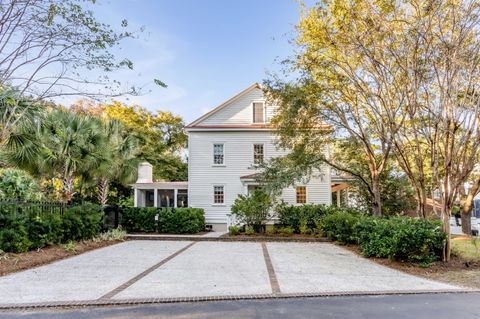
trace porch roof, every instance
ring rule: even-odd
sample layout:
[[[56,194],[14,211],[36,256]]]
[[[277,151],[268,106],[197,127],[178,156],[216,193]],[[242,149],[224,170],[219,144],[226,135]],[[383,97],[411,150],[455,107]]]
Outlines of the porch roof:
[[[131,184],[132,188],[141,189],[188,189],[188,181],[178,181],[170,182],[172,181],[168,182],[161,182],[143,183],[139,183]]]

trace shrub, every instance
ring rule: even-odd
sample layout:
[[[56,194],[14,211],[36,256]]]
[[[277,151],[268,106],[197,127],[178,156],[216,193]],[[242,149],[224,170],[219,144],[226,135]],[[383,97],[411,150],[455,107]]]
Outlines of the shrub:
[[[335,240],[342,244],[353,243],[357,243],[358,240],[356,232],[357,230],[357,225],[363,217],[361,214],[339,210],[325,216],[321,222],[321,226],[327,237],[331,239]]]
[[[75,206],[70,208],[66,208],[62,217],[62,229],[63,231],[62,242],[65,242],[79,240],[91,239],[99,234],[101,229],[103,214],[102,209],[99,205],[91,204],[82,204],[84,205]]]
[[[247,196],[245,195],[239,195],[232,206],[231,209],[232,214],[235,216],[238,222],[246,225],[255,227],[257,229],[261,229],[266,222],[269,217],[269,211],[273,202],[270,197],[267,193],[257,190]]]
[[[141,208],[127,207],[123,209],[123,225],[128,232],[153,232],[157,231],[161,233],[197,233],[205,230],[205,222],[203,209],[193,208]],[[155,221],[155,217],[158,213],[158,221]]]
[[[415,262],[431,262],[439,258],[441,255],[446,234],[442,231],[440,222],[428,220],[407,217],[373,218],[363,223],[358,231],[360,248],[365,256],[371,256]]]
[[[402,216],[392,217],[375,217],[365,215],[353,210],[342,209],[327,215],[321,220],[321,226],[326,235],[330,238],[337,241],[342,244],[352,243],[359,244],[362,254],[367,257],[378,257],[413,262],[428,263],[438,259],[441,255],[446,234],[441,229],[441,222]]]
[[[62,242],[63,237],[62,226],[62,221],[59,215],[31,215],[26,223],[26,228],[28,235],[28,237],[31,242],[31,249],[36,249],[44,247],[50,244],[56,244]]]
[[[232,235],[239,235],[240,233],[240,227],[236,226],[231,226],[227,229],[229,230],[229,234]]]
[[[193,208],[173,208],[171,209],[162,209],[159,214],[158,229],[159,233],[197,233],[205,230],[205,221],[204,216],[203,209]]]
[[[127,234],[127,232],[123,230],[119,229],[111,229],[107,231],[100,234],[96,237],[93,239],[98,242],[103,241],[109,241],[122,240],[122,241],[126,238]]]
[[[128,232],[155,232],[156,230],[155,216],[159,210],[157,208],[149,207],[125,207],[122,209],[123,221],[123,225]]]
[[[253,226],[247,226],[245,229],[245,234],[247,235],[251,235],[255,234],[255,230],[254,230]]]
[[[277,232],[282,235],[290,235],[294,234],[295,231],[293,227],[291,226],[285,226],[287,227],[282,227],[278,228]]]
[[[26,172],[22,170],[13,168],[6,168],[4,169],[0,169],[0,198],[5,198],[9,199],[16,198],[20,198],[26,200],[41,200],[43,194],[40,192],[40,188],[36,180]]]
[[[303,232],[312,233],[323,216],[333,213],[339,209],[335,206],[327,206],[322,204],[318,205],[310,204],[296,206],[292,205],[287,205],[284,203],[280,203],[282,204],[277,205],[275,209],[276,214],[279,219],[280,224],[293,227],[296,233],[301,233],[301,227],[303,228]],[[310,230],[308,232],[307,228]]]
[[[18,253],[27,251],[31,245],[25,225],[26,221],[24,216],[17,216],[12,212],[8,210],[2,209],[0,212],[0,250],[7,252],[14,252]]]

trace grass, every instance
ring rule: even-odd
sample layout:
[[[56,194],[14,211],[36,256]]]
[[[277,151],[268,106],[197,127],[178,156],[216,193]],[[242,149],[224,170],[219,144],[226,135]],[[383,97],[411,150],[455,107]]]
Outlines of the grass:
[[[480,238],[469,238],[461,237],[456,239],[452,240],[452,253],[460,257],[465,260],[470,261],[480,261]]]

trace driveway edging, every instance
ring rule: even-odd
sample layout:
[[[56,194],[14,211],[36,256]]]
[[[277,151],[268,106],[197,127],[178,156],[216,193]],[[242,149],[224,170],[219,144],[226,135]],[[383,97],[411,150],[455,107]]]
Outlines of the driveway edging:
[[[296,293],[264,294],[240,295],[209,296],[199,297],[151,298],[127,299],[103,299],[76,301],[64,301],[17,304],[0,304],[0,310],[38,309],[41,308],[60,308],[83,307],[114,306],[174,303],[183,303],[217,301],[251,300],[274,299],[300,298],[339,297],[362,296],[397,295],[445,294],[460,294],[480,292],[480,289],[451,290],[448,289],[444,290],[425,290],[389,291],[361,291],[339,292],[328,292]]]
[[[208,237],[190,236],[186,235],[181,237],[177,236],[171,236],[171,237],[163,235],[160,236],[155,234],[127,234],[127,240],[145,240],[184,241],[208,241],[231,242],[313,242],[317,243],[322,242],[326,242],[330,243],[333,242],[329,239],[324,237],[316,238],[307,238],[277,237],[253,237],[249,238],[243,237]]]

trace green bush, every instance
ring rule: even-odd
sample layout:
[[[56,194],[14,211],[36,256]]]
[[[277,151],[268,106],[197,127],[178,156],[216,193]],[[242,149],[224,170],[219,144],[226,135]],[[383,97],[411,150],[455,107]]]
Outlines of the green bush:
[[[193,208],[141,208],[127,207],[123,209],[123,227],[130,232],[153,232],[157,231],[161,233],[197,233],[205,230],[205,222],[203,209]],[[155,217],[158,213],[159,218],[157,223]]]
[[[31,241],[31,245],[30,249],[36,249],[44,247],[50,244],[56,244],[62,242],[63,236],[62,225],[62,221],[59,215],[55,215],[46,216],[38,215],[31,215],[26,225],[29,240]]]
[[[257,230],[264,229],[261,226],[265,225],[266,221],[270,216],[269,212],[272,204],[272,200],[268,194],[260,190],[256,190],[249,195],[239,195],[235,201],[231,208],[232,213],[240,224],[244,224],[248,226],[253,226]]]
[[[159,209],[152,207],[126,207],[122,209],[123,218],[122,225],[128,232],[155,232],[156,230],[155,216],[159,210]]]
[[[295,233],[313,233],[317,227],[317,225],[322,219],[325,216],[341,210],[335,206],[327,206],[322,204],[316,205],[312,204],[300,205],[289,205],[282,203],[275,207],[275,212],[281,225],[294,227]]]
[[[358,213],[349,212],[349,211],[338,210],[334,212],[327,215],[323,218],[322,217],[321,226],[326,236],[331,239],[335,240],[342,244],[357,243],[358,240],[356,231],[358,225],[364,217],[362,214]]]
[[[205,221],[204,216],[203,209],[193,208],[174,208],[170,209],[162,209],[159,214],[158,228],[158,232],[163,233],[197,233],[205,230]]]
[[[397,260],[403,260],[415,262],[432,262],[440,257],[446,235],[441,229],[441,224],[437,221],[433,221],[421,219],[406,217],[376,218],[371,217],[359,225],[357,232],[358,236],[358,241],[363,254],[368,257],[372,256],[392,259]]]
[[[342,244],[358,244],[364,256],[369,257],[375,257],[388,258],[394,260],[398,260],[416,262],[424,262],[428,263],[438,259],[441,255],[446,234],[442,230],[440,221],[435,221],[402,216],[392,217],[377,217],[369,216],[350,210],[339,210],[333,213],[328,214],[321,220],[321,226],[326,235],[330,238],[337,241]]]
[[[295,231],[293,227],[291,226],[288,226],[284,227],[279,227],[277,230],[278,233],[282,235],[290,235],[294,234]]]
[[[40,209],[32,207],[24,211],[21,209],[11,209],[14,206],[0,207],[0,250],[8,252],[24,252],[33,249],[41,248],[53,243],[65,243],[74,240],[81,240],[90,239],[98,235],[100,231],[103,214],[100,206],[91,204],[85,204],[78,206],[65,208],[63,215],[46,213],[41,213]]]
[[[229,230],[229,234],[232,235],[239,235],[240,233],[240,227],[236,226],[231,226],[227,229]]]

